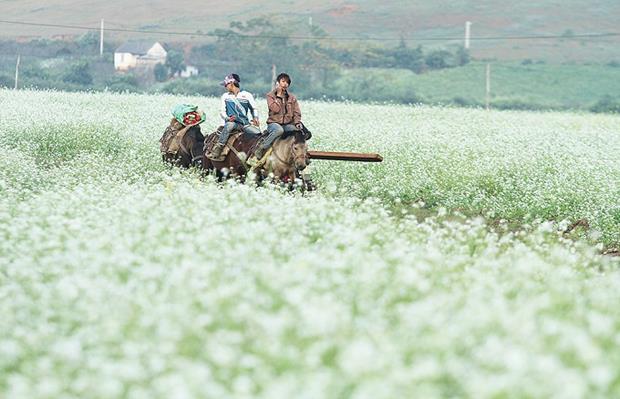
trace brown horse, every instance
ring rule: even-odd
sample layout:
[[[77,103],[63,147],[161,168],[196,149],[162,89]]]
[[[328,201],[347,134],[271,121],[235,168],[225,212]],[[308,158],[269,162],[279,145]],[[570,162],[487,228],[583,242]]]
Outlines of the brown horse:
[[[264,163],[254,169],[258,180],[262,180],[272,174],[275,181],[291,182],[295,180],[306,167],[308,163],[307,145],[304,134],[300,132],[286,134],[274,142],[271,154]],[[223,160],[215,161],[204,156],[202,162],[203,168],[210,172],[215,172],[220,180],[231,177],[237,177],[243,180],[252,167],[246,163],[246,159],[252,155],[261,136],[249,135],[244,133],[237,138],[233,145],[234,150],[229,151]],[[212,133],[205,142],[212,141],[216,133]],[[203,152],[209,151],[206,144]]]
[[[192,166],[200,167],[202,161],[204,137],[202,133],[199,125],[184,127],[174,119],[160,140],[161,146],[162,160],[167,163],[185,168]]]

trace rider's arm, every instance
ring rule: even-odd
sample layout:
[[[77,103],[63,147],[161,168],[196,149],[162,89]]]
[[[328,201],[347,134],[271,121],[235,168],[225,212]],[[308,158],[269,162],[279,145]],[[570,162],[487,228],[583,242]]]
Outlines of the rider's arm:
[[[259,114],[257,106],[254,98],[252,94],[248,92],[247,93],[247,100],[249,101],[250,109],[253,118],[257,121],[259,120]]]
[[[297,124],[301,122],[301,112],[299,104],[296,98],[295,98],[293,102],[294,103],[293,110],[293,124],[297,125]]]
[[[274,96],[270,95],[267,95],[267,102],[270,113],[278,114],[281,110],[281,106],[275,95]]]
[[[226,110],[226,105],[225,100],[226,94],[223,94],[221,98],[220,112],[219,113],[221,118],[226,122],[228,121],[228,116]]]

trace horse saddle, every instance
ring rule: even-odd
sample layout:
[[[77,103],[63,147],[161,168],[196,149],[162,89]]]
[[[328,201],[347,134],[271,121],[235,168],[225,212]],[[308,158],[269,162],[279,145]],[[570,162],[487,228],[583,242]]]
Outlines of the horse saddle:
[[[160,153],[165,154],[176,155],[181,148],[181,142],[184,136],[188,129],[182,125],[173,118],[170,124],[166,129],[159,141],[160,141]]]
[[[215,158],[208,158],[213,161],[220,162],[224,161],[229,152],[233,149],[234,150],[233,146],[235,142],[243,133],[243,131],[234,130],[231,134],[226,143],[219,157]],[[211,134],[205,139],[204,148],[203,150],[205,154],[209,153],[213,147],[219,140],[220,135],[221,131],[221,126],[217,131]]]

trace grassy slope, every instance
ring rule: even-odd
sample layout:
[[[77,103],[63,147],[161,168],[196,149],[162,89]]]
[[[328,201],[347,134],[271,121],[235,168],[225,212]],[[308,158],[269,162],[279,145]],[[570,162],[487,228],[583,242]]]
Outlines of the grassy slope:
[[[100,18],[106,18],[108,28],[129,28],[160,29],[207,32],[215,28],[226,27],[231,20],[243,20],[264,14],[285,15],[290,22],[306,26],[309,16],[333,36],[395,38],[402,37],[412,39],[417,37],[446,35],[460,37],[463,33],[464,21],[473,21],[472,32],[474,36],[534,34],[561,34],[570,28],[574,33],[616,31],[616,16],[620,14],[620,3],[614,0],[601,0],[590,2],[584,7],[583,2],[575,0],[567,1],[545,0],[532,4],[525,2],[513,2],[499,5],[496,0],[447,2],[419,2],[401,1],[385,2],[369,0],[355,2],[318,0],[311,3],[291,1],[284,3],[272,0],[251,3],[237,0],[226,2],[187,0],[182,9],[172,1],[154,0],[146,8],[143,2],[111,0],[106,2],[85,2],[74,0],[51,0],[43,4],[36,0],[10,1],[1,1],[3,19],[63,24],[77,24],[98,27]],[[472,50],[475,56],[509,58],[540,58],[552,60],[587,60],[594,57],[612,59],[619,56],[618,44],[620,39],[616,38],[603,41],[548,41],[476,42]],[[79,34],[83,32],[67,29],[16,26],[0,24],[0,37],[30,36],[64,34]],[[159,36],[159,40],[179,40],[178,36]],[[108,37],[121,37],[116,32]],[[188,38],[187,40],[197,41],[201,38]]]
[[[525,65],[503,62],[505,63],[492,63],[491,83],[492,101],[520,101],[543,106],[569,108],[586,108],[597,102],[603,96],[608,95],[620,99],[620,68],[601,65],[551,65],[545,64]],[[391,96],[390,92],[414,92],[426,101],[435,102],[451,102],[456,96],[482,105],[485,100],[485,77],[486,63],[475,62],[463,67],[430,72],[418,75],[408,70],[354,70],[345,72],[342,78],[336,83],[340,91],[346,91],[348,87],[365,83],[376,86],[376,91],[385,92],[387,99]]]

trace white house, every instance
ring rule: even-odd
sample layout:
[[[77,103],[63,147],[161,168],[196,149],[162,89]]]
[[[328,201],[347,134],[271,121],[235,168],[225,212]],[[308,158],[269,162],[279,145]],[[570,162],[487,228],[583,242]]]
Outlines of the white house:
[[[199,69],[194,66],[190,65],[186,65],[185,69],[179,73],[178,72],[174,75],[182,78],[186,78],[190,77],[199,75]]]
[[[163,46],[158,42],[148,41],[131,41],[123,44],[115,50],[114,59],[114,66],[117,71],[126,71],[130,69],[143,67],[148,68],[153,68],[156,64],[160,63],[164,64],[166,62],[167,52]]]

